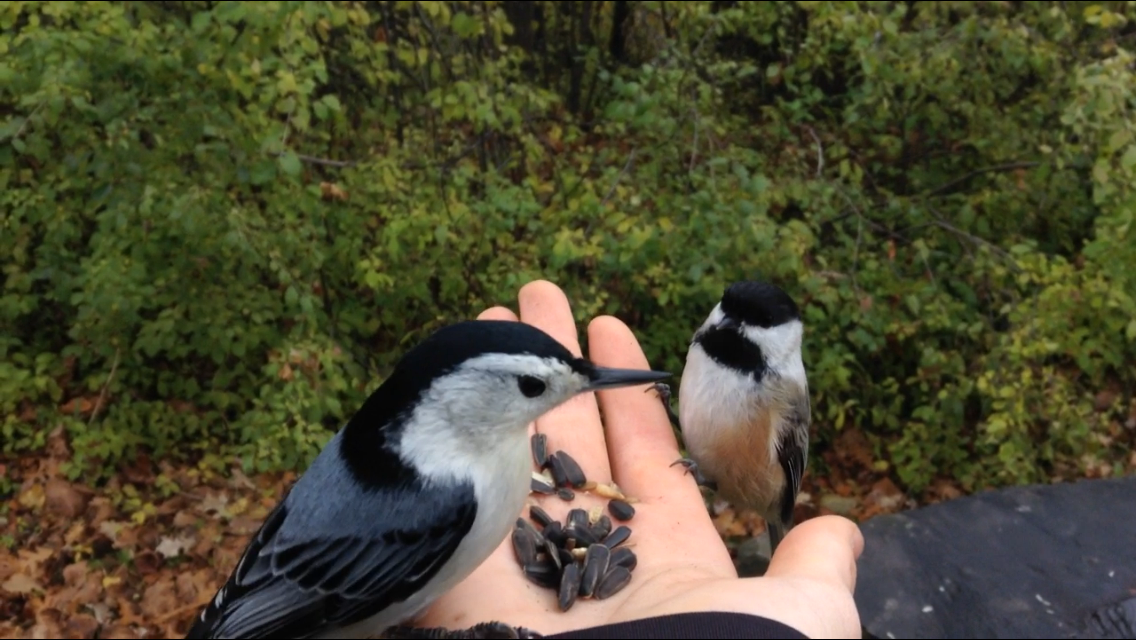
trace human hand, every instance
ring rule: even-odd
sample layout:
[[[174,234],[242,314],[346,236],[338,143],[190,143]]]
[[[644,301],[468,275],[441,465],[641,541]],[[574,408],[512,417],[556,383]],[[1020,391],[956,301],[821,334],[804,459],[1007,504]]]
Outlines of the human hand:
[[[636,387],[597,393],[578,396],[539,419],[534,428],[547,436],[549,451],[567,450],[578,462],[590,480],[616,483],[626,494],[639,499],[627,544],[639,558],[629,586],[607,600],[582,600],[565,613],[558,609],[555,591],[533,585],[522,574],[508,537],[472,575],[433,605],[415,625],[461,629],[489,620],[531,629],[545,635],[614,623],[678,613],[716,611],[746,613],[782,622],[812,638],[861,638],[861,630],[853,596],[857,560],[863,548],[863,537],[854,523],[838,516],[819,517],[797,524],[780,544],[764,577],[739,579],[730,555],[713,525],[696,482],[680,467],[670,466],[681,454],[663,406],[655,393]],[[561,289],[543,280],[523,286],[519,294],[520,320],[546,331],[578,356],[582,354],[569,304]],[[620,320],[604,315],[589,323],[590,360],[601,366],[647,370],[647,361],[633,334]],[[533,497],[552,517],[564,521],[569,509],[605,505],[607,500],[579,491],[571,504],[555,496]],[[498,306],[482,313],[480,319],[519,320],[510,310]]]

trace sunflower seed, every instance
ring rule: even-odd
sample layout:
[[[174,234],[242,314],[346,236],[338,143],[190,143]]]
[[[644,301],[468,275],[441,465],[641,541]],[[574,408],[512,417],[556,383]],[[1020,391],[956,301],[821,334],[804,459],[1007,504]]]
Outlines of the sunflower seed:
[[[579,488],[583,487],[586,483],[587,479],[582,469],[572,456],[565,451],[559,451],[554,455],[558,458],[567,481],[572,487]]]
[[[621,547],[612,551],[609,563],[610,567],[621,566],[633,571],[637,565],[637,557],[631,549],[626,547]]]
[[[537,547],[535,539],[528,529],[518,527],[513,530],[512,537],[512,543],[517,558],[521,565],[525,566],[536,562],[537,556]]]
[[[537,433],[532,436],[531,441],[532,454],[536,463],[540,468],[544,468],[547,462],[548,455],[547,448],[547,436],[543,434]]]
[[[578,508],[574,508],[569,511],[565,525],[566,530],[573,527],[578,528],[588,527],[588,514],[584,509]]]
[[[553,521],[550,515],[540,507],[535,505],[530,505],[530,518],[543,528],[548,527]]]
[[[602,544],[595,544],[588,547],[585,557],[580,588],[580,595],[584,597],[592,596],[601,579],[607,572],[611,554],[610,549]]]
[[[576,550],[571,551],[561,548],[557,548],[558,557],[562,567],[563,566],[571,564],[575,561],[574,551]]]
[[[631,529],[626,526],[620,526],[603,539],[602,543],[610,549],[613,549],[627,540],[631,533]]]
[[[530,492],[534,492],[549,495],[556,493],[556,490],[551,485],[547,484],[535,477],[531,479],[530,486]]]
[[[567,501],[572,501],[575,496],[574,492],[570,489],[566,488],[561,488],[557,490],[557,494],[562,500]]]
[[[561,550],[550,540],[546,539],[543,546],[549,559],[558,571],[563,568],[563,564],[562,557],[560,553]]]
[[[565,612],[569,610],[576,600],[579,593],[580,585],[580,573],[579,566],[575,564],[571,564],[566,566],[562,574],[559,585],[558,602],[560,609]]]
[[[635,514],[635,509],[630,504],[623,500],[617,499],[613,499],[608,504],[608,509],[613,517],[617,520],[624,522],[631,520]]]
[[[547,457],[548,468],[557,487],[568,487],[571,485],[563,461],[560,456],[554,453]]]
[[[540,546],[544,544],[544,536],[532,526],[533,525],[523,518],[517,518],[514,528],[527,530],[532,536],[536,546]]]
[[[527,579],[539,586],[556,589],[560,581],[560,569],[555,565],[546,560],[537,562],[523,566],[523,571]]]
[[[585,547],[598,543],[601,539],[596,537],[589,526],[585,525],[581,527],[575,523],[571,523],[565,531],[568,536],[576,539],[578,546]]]
[[[602,600],[610,597],[614,595],[624,588],[631,581],[631,572],[625,567],[620,566],[610,569],[597,586],[594,593],[594,597],[598,600]]]
[[[586,556],[587,548],[581,547],[573,548],[569,554],[574,560],[583,560]]]
[[[565,538],[562,524],[557,521],[553,521],[543,529],[543,534],[546,539],[556,545],[563,545]]]
[[[588,511],[588,523],[592,525],[596,524],[601,516],[603,515],[603,506],[592,506]]]
[[[591,530],[592,533],[597,539],[602,540],[612,531],[612,520],[606,515],[601,515],[597,522],[592,525]]]

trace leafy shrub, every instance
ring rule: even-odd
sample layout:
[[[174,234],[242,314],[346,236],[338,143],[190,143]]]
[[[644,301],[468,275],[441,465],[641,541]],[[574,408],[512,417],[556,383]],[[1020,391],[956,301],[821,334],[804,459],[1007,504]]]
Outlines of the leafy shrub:
[[[0,253],[5,281],[0,301],[0,408],[5,451],[34,451],[57,424],[67,426],[77,455],[71,473],[105,474],[143,447],[161,456],[241,456],[252,469],[302,468],[409,344],[441,325],[511,301],[519,285],[541,276],[564,286],[581,321],[598,313],[615,313],[635,327],[653,364],[679,371],[690,335],[731,280],[759,276],[781,283],[802,303],[819,450],[853,425],[870,434],[885,465],[913,492],[943,475],[975,487],[1120,471],[1134,436],[1124,427],[1136,382],[1136,244],[1130,235],[1136,203],[1136,72],[1127,45],[1136,31],[1132,3],[525,2],[11,3],[0,9]]]

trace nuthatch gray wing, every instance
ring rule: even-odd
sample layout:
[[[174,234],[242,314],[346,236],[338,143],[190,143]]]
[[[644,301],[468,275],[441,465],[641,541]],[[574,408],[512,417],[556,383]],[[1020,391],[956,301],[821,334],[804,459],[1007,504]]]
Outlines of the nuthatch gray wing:
[[[793,510],[806,464],[811,413],[807,380],[801,356],[802,326],[797,305],[783,290],[769,283],[749,281],[732,284],[692,339],[681,380],[678,417],[669,406],[669,388],[656,384],[673,423],[680,429],[689,457],[678,461],[688,467],[698,482],[737,507],[754,509],[765,519],[774,551],[793,523]]]
[[[532,481],[528,424],[579,393],[656,382],[669,377],[669,373],[601,368],[575,356],[546,333],[521,322],[469,321],[442,328],[405,355],[391,374],[329,443],[268,517],[245,550],[230,578],[196,619],[186,638],[365,638],[408,621],[473,572],[505,538],[523,508]]]

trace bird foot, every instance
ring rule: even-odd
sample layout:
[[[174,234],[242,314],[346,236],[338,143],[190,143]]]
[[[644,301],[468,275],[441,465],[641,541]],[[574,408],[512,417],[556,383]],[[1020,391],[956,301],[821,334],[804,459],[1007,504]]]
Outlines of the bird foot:
[[[686,472],[691,474],[699,486],[709,489],[715,492],[717,491],[717,483],[706,478],[702,473],[697,463],[693,460],[689,458],[680,458],[669,466],[682,465],[686,468]]]
[[[681,432],[679,417],[674,411],[671,405],[672,393],[669,385],[660,382],[653,385],[646,391],[655,390],[663,404],[669,419],[673,426]]]
[[[417,628],[406,626],[397,626],[387,629],[380,637],[385,640],[493,640],[499,639],[518,640],[543,638],[543,635],[523,627],[514,627],[501,622],[494,621],[475,625],[465,629],[451,630],[443,627]]]

